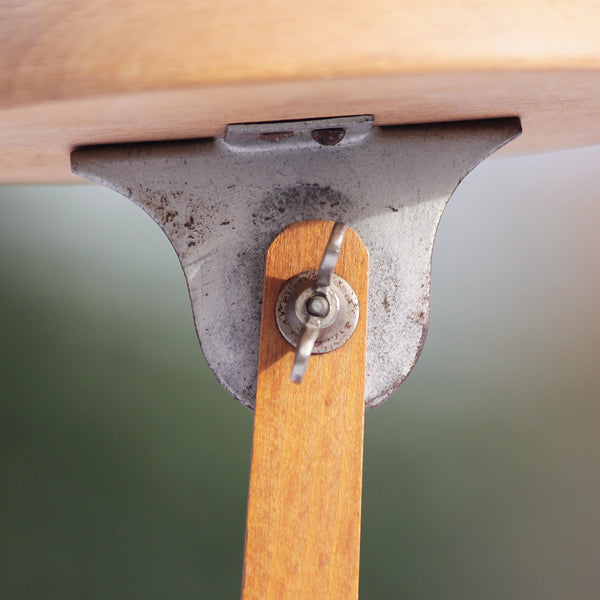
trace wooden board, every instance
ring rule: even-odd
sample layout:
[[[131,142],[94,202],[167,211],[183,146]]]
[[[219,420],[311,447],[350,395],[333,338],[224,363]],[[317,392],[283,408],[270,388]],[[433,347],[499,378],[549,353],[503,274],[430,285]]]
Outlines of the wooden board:
[[[280,0],[235,1],[187,0],[175,3],[162,0],[16,1],[0,0],[0,181],[74,181],[68,167],[68,154],[75,145],[198,137],[222,134],[227,123],[367,114],[374,114],[378,125],[510,116],[521,116],[525,134],[508,148],[514,151],[533,151],[600,142],[600,3],[596,0],[529,0],[440,2],[436,0],[371,0],[310,0],[301,4]]]
[[[357,328],[349,341],[333,352],[311,356],[304,380],[300,385],[290,382],[294,350],[279,333],[275,320],[275,302],[284,281],[301,272],[318,266],[334,222],[326,221],[304,221],[287,228],[273,242],[267,256],[248,513],[242,600],[349,600],[358,598],[358,582],[364,416],[364,394],[368,273],[368,256],[366,248],[354,232],[347,230],[336,271],[351,284],[358,297],[361,311]]]

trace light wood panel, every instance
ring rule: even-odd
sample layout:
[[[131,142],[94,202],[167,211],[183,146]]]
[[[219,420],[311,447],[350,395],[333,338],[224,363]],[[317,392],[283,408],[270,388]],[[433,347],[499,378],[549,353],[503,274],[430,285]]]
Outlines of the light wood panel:
[[[526,152],[600,142],[600,3],[596,0],[461,1],[407,0],[310,0],[300,3],[278,0],[239,1],[185,0],[175,3],[164,0],[0,1],[0,181],[75,181],[68,169],[68,154],[74,145],[197,137],[223,133],[226,123],[365,114],[374,114],[379,125],[521,115],[525,134],[508,149]]]
[[[284,281],[306,269],[317,269],[334,222],[305,220],[283,231],[271,245],[267,257],[249,500],[242,600],[350,600],[358,598],[358,582],[364,416],[364,393],[368,272],[368,251],[355,233],[347,229],[336,272],[352,285],[360,302],[360,318],[354,334],[345,345],[329,353],[312,356],[303,382],[299,385],[290,382],[294,350],[279,333],[274,317],[276,300]]]
[[[0,103],[5,106],[154,89],[169,89],[201,85],[432,72],[600,68],[600,4],[593,0],[460,0],[453,2],[438,0],[307,0],[300,3],[283,0],[178,0],[87,0],[3,0],[1,4],[0,36],[3,43],[0,58]]]

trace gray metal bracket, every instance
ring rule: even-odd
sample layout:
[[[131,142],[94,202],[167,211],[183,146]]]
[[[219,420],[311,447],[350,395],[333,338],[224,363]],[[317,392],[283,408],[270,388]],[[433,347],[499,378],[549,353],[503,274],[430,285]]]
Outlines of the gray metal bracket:
[[[254,408],[265,256],[271,241],[286,227],[300,220],[325,219],[344,222],[356,231],[369,250],[370,260],[365,407],[377,407],[400,385],[412,369],[422,349],[429,322],[430,273],[434,236],[444,208],[455,187],[479,162],[522,132],[518,118],[377,128],[369,116],[290,122],[230,125],[224,138],[90,147],[75,150],[71,157],[73,172],[119,192],[143,208],[168,236],[181,262],[189,290],[196,327],[206,360],[220,383],[244,405]]]

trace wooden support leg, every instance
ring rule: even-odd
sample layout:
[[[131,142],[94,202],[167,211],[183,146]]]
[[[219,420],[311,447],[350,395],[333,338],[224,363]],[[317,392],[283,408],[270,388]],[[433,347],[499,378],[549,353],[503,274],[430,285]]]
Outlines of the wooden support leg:
[[[359,552],[364,419],[364,392],[368,272],[368,252],[354,231],[347,230],[336,270],[353,288],[359,300],[360,316],[356,330],[348,342],[332,352],[312,356],[303,382],[298,385],[289,381],[295,349],[284,340],[277,328],[274,311],[276,299],[284,282],[300,272],[318,267],[333,226],[331,221],[304,221],[287,228],[274,240],[267,254],[248,512],[242,600],[350,600],[358,597]]]

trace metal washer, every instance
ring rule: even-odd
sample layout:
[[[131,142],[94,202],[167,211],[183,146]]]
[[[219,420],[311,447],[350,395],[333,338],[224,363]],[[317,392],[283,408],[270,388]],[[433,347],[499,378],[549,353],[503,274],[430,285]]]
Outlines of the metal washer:
[[[333,324],[321,330],[313,349],[313,354],[319,354],[329,352],[343,345],[352,335],[358,322],[359,314],[359,304],[358,299],[351,286],[345,279],[334,273],[332,277],[330,288],[338,298],[340,307],[338,315]],[[284,284],[278,296],[275,308],[275,316],[278,327],[282,335],[292,346],[296,347],[299,340],[302,324],[294,326],[290,322],[287,316],[288,304],[293,293],[297,288],[307,282],[316,284],[317,270],[307,270],[293,277]]]

